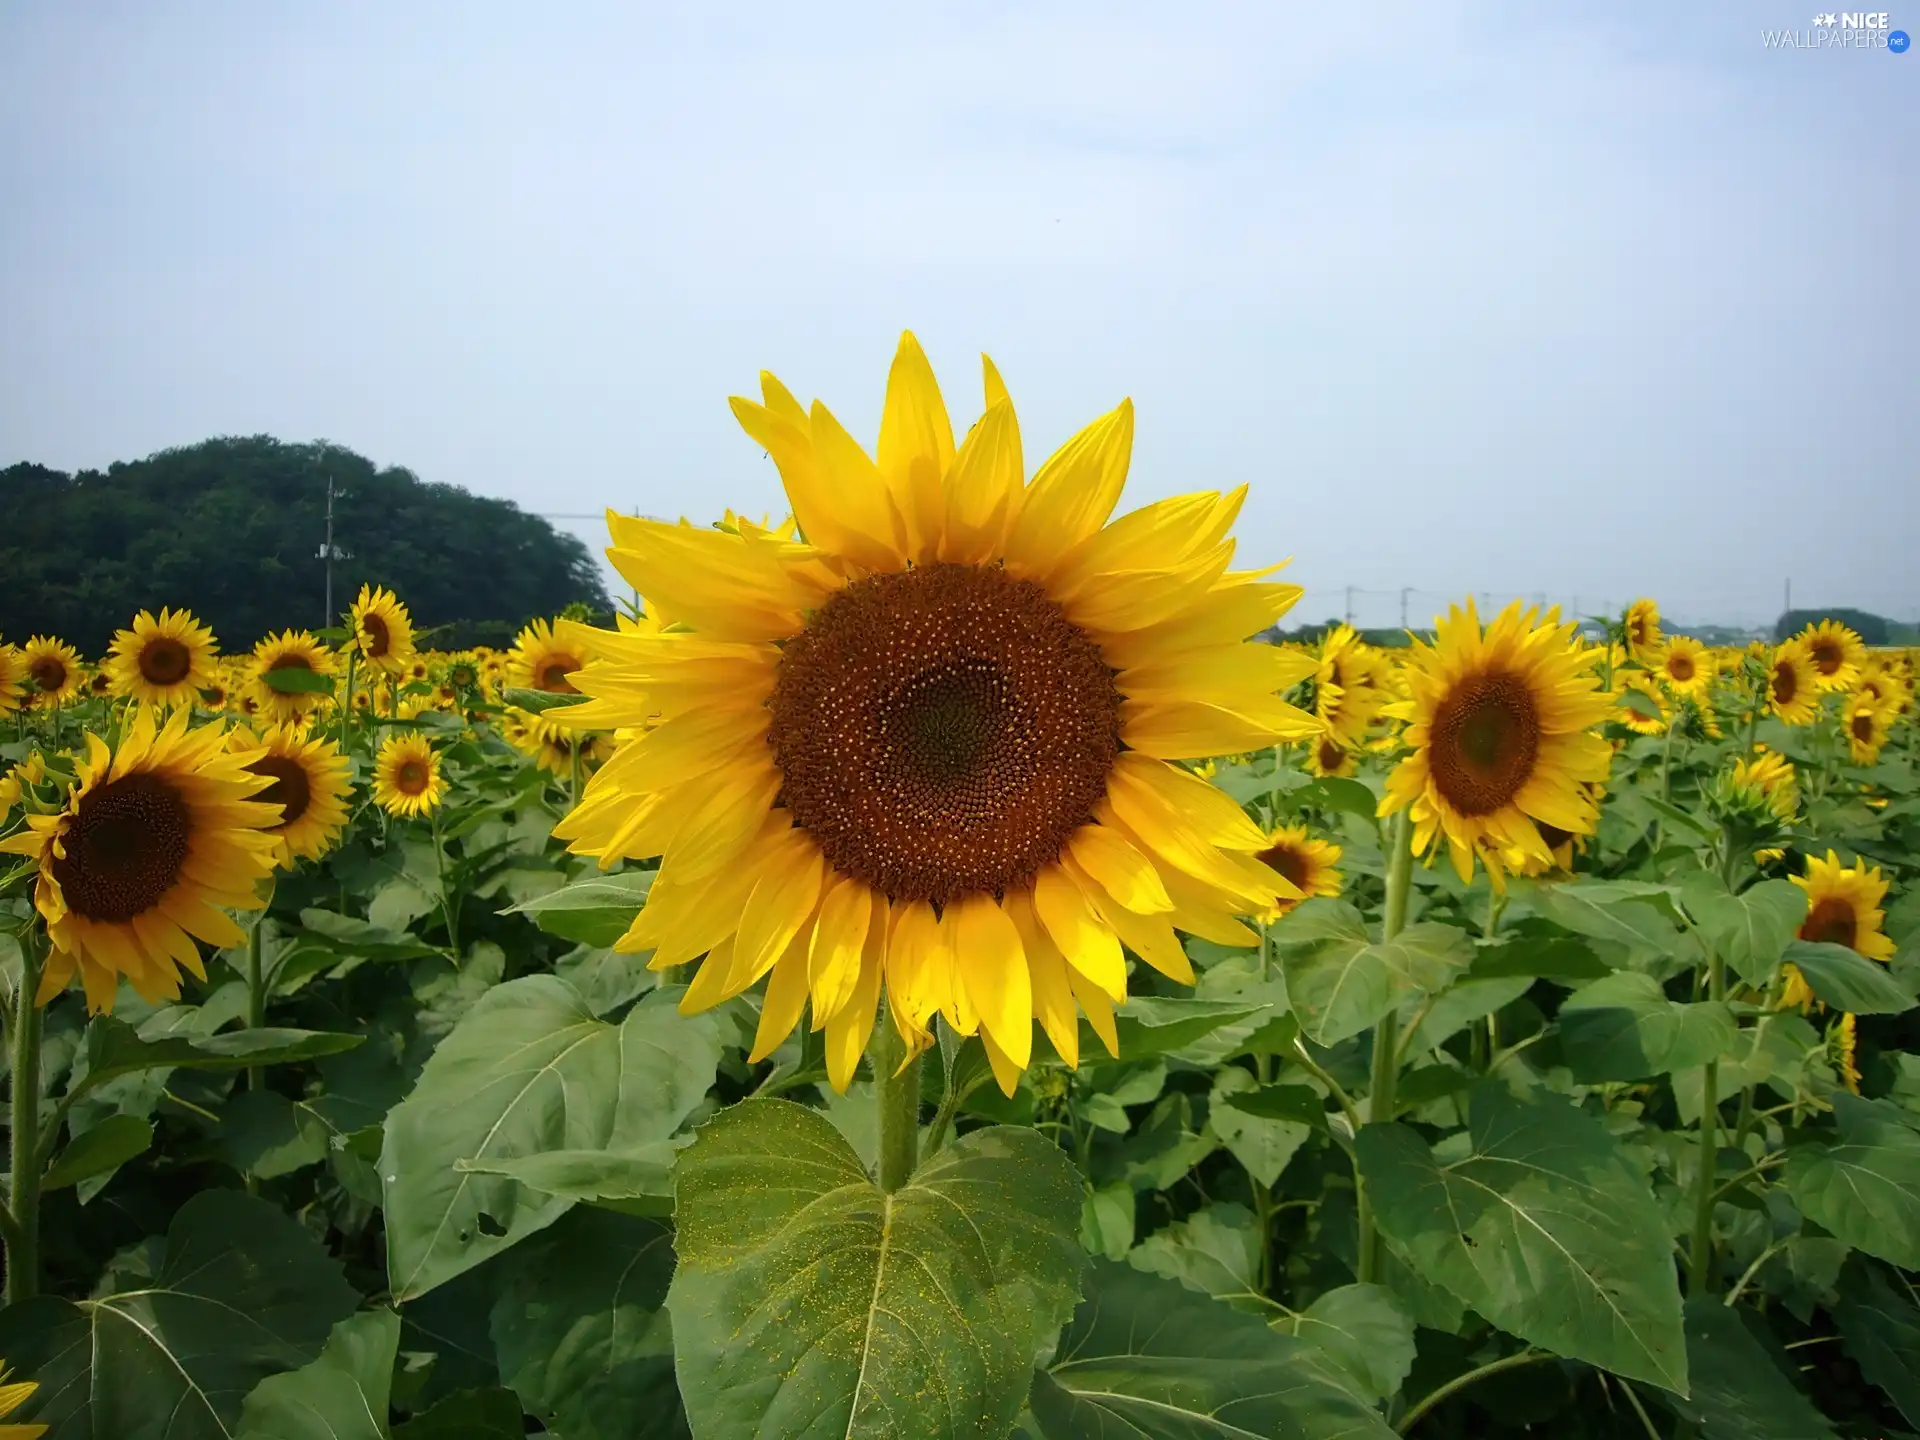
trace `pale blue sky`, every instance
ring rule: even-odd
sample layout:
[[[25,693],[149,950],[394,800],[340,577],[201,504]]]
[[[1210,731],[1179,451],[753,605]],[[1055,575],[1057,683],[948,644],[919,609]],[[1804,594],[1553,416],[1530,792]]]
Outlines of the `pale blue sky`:
[[[992,352],[1018,403],[1030,461],[1129,393],[1139,409],[1132,501],[1249,481],[1240,552],[1249,564],[1293,556],[1311,620],[1336,612],[1354,584],[1362,623],[1392,623],[1407,585],[1416,616],[1467,590],[1618,602],[1645,591],[1686,619],[1770,620],[1789,575],[1796,599],[1920,617],[1920,475],[1914,427],[1920,336],[1910,289],[1920,244],[1920,53],[1765,51],[1762,28],[1808,26],[1801,0],[1722,4],[1137,4],[1114,0],[688,5],[250,0],[11,0],[0,12],[0,459],[88,467],[225,432],[319,438],[539,511],[755,512],[779,505],[773,473],[725,408],[767,366],[871,440],[898,330],[920,333],[965,425],[979,405],[978,351]]]

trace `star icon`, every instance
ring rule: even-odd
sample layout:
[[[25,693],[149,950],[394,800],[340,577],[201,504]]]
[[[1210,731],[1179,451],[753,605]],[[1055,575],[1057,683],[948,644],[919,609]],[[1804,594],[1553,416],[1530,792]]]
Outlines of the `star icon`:
[[[1824,27],[1830,27],[1836,24],[1836,15],[1831,12],[1826,12],[1816,15],[1813,19],[1813,25]]]

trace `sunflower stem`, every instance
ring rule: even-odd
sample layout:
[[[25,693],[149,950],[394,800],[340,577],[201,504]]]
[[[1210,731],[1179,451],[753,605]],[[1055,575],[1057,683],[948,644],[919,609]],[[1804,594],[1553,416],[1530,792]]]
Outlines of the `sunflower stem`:
[[[350,647],[347,652],[347,663],[344,693],[341,705],[340,737],[342,749],[350,755],[352,747],[352,733],[355,719],[354,694],[357,651]]]
[[[1392,941],[1405,926],[1411,883],[1411,807],[1397,812],[1390,831],[1382,941]],[[1368,1123],[1387,1124],[1394,1119],[1400,1042],[1396,1013],[1390,1012],[1375,1025]],[[1358,1226],[1357,1259],[1358,1280],[1371,1283],[1379,1273],[1384,1259],[1384,1243],[1379,1235],[1367,1184],[1358,1175]]]
[[[248,931],[246,976],[248,989],[247,1023],[250,1030],[262,1029],[265,1023],[266,1000],[263,957],[265,945],[266,910],[263,906]],[[261,1090],[264,1085],[264,1068],[250,1065],[247,1070],[248,1090]],[[268,904],[272,900],[269,891]]]
[[[30,934],[23,943],[21,981],[16,997],[11,1056],[10,1210],[12,1223],[6,1236],[5,1300],[10,1306],[32,1298],[38,1293],[39,1263],[38,1251],[41,1166],[38,1156],[42,1012],[36,1001],[45,950]]]
[[[909,1060],[906,1042],[897,1032],[889,1016],[883,1013],[877,1028],[873,1053],[875,1095],[879,1125],[879,1188],[890,1194],[906,1185],[917,1163],[921,1060],[917,1054]]]
[[[457,898],[448,888],[446,880],[444,839],[440,807],[436,806],[432,813],[431,826],[438,884],[448,937],[448,945],[457,966],[460,950],[457,927]]]
[[[1699,1170],[1696,1180],[1696,1210],[1689,1265],[1690,1291],[1695,1294],[1708,1294],[1712,1288],[1713,1246],[1712,1224],[1718,1189],[1717,1162],[1719,1118],[1719,1064],[1716,1058],[1703,1067]],[[1713,1001],[1723,1001],[1725,996],[1724,964],[1717,950],[1709,951],[1708,994]]]

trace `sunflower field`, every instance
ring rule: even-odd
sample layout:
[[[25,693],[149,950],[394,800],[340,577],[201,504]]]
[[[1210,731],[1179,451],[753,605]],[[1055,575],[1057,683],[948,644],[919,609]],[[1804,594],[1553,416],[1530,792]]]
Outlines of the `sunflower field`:
[[[1665,633],[1651,600],[1600,620],[1466,602],[1392,650],[1334,626],[1314,646],[1263,641],[1301,591],[1232,563],[1241,492],[1186,494],[1121,513],[1134,421],[1125,402],[1030,468],[1008,391],[988,360],[980,416],[961,432],[911,335],[895,357],[874,450],[770,376],[733,414],[781,475],[792,517],[675,524],[610,515],[610,559],[645,600],[611,627],[537,619],[509,652],[437,652],[392,592],[366,588],[333,629],[277,633],[232,656],[187,612],[141,612],[99,658],[40,634],[0,643],[0,994],[8,1055],[0,1435],[81,1440],[491,1440],[495,1437],[934,1440],[1367,1440],[1519,1436],[1803,1440],[1920,1434],[1920,765],[1912,652],[1870,648],[1837,623],[1736,651]]]

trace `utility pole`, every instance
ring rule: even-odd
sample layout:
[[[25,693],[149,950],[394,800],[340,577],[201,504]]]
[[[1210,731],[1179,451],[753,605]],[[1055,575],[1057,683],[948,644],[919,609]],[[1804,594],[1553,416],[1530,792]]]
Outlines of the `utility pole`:
[[[1791,581],[1790,577],[1785,580],[1784,591],[1783,618],[1790,616],[1792,611],[1791,586]]]
[[[1412,587],[1403,586],[1400,591],[1400,626],[1404,630],[1409,628],[1409,599]]]
[[[1352,625],[1354,612],[1353,608],[1354,586],[1348,584],[1345,588],[1345,622],[1349,627]]]
[[[322,629],[333,625],[337,617],[334,609],[333,594],[333,561],[351,557],[334,543],[334,501],[339,498],[347,498],[348,492],[335,490],[329,470],[326,475],[325,541],[317,553],[324,561],[325,585],[325,612]]]

